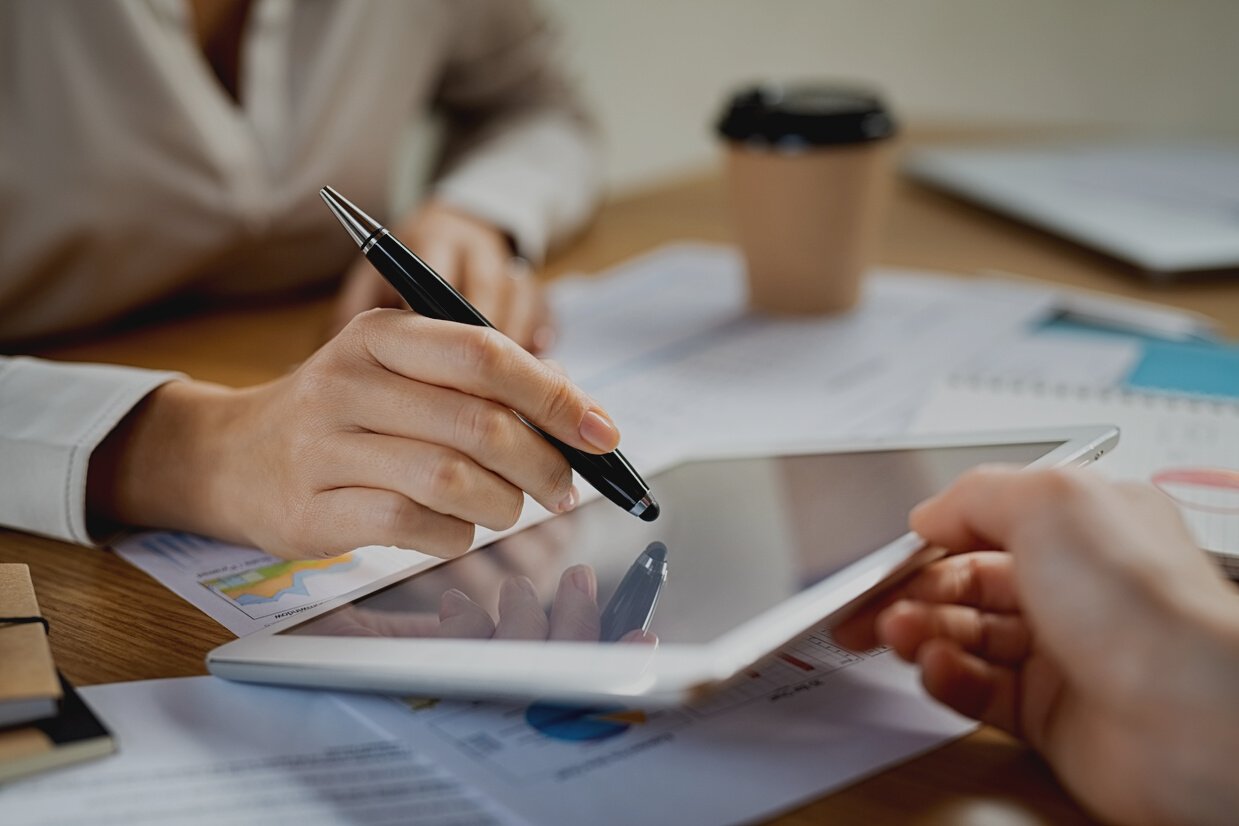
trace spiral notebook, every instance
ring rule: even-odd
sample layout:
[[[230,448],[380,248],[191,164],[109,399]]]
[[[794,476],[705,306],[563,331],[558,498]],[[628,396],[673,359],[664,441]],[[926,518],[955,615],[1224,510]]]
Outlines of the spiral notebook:
[[[1098,472],[1115,479],[1134,479],[1154,484],[1175,500],[1198,545],[1210,553],[1232,579],[1239,579],[1239,401],[1147,393],[1114,388],[1083,388],[980,378],[958,378],[935,388],[911,428],[919,433],[1099,424],[1116,424],[1121,430],[1119,445],[1095,467]]]

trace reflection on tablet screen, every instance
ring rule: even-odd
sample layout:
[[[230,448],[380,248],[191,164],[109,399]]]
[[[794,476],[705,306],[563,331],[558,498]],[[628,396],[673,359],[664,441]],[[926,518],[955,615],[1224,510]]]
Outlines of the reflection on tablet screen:
[[[706,643],[905,534],[909,510],[969,468],[987,462],[1030,463],[1062,445],[1058,442],[893,450],[686,463],[649,479],[662,505],[662,516],[655,524],[638,521],[601,499],[364,597],[284,632],[309,635],[529,639],[632,643]]]

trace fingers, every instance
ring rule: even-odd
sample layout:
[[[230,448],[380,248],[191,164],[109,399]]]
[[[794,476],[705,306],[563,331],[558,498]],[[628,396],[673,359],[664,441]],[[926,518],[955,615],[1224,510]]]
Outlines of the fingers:
[[[291,531],[264,546],[264,550],[286,558],[330,557],[367,545],[398,546],[445,558],[455,557],[467,551],[473,540],[474,525],[454,517],[438,513],[394,491],[355,487],[345,487],[322,491],[309,498],[299,512],[288,514]]]
[[[956,552],[1003,547],[998,536],[1005,521],[1000,515],[987,513],[998,505],[999,493],[1007,490],[1017,474],[1016,469],[997,466],[984,466],[965,473],[945,491],[919,504],[910,514],[910,527],[929,542],[941,545],[951,551]]]
[[[510,328],[510,293],[514,285],[508,274],[508,261],[511,255],[501,237],[496,234],[488,234],[469,238],[459,246],[461,276],[458,288],[471,304],[496,327],[509,335],[521,345],[526,345]]]
[[[1006,549],[1019,530],[1030,525],[1044,524],[1047,519],[1062,520],[1064,513],[1076,518],[1097,512],[1091,500],[1104,483],[1099,478],[1078,469],[1023,471],[1014,466],[985,465],[965,473],[946,491],[922,503],[912,511],[910,518],[912,529],[928,540],[955,552],[983,549]]]
[[[554,343],[554,329],[550,323],[550,311],[542,288],[534,278],[528,262],[513,256],[499,237],[489,235],[484,238],[471,240],[455,247],[455,257],[449,259],[445,252],[438,254],[437,258],[451,260],[454,269],[445,274],[427,259],[428,264],[460,291],[471,304],[496,328],[505,334],[521,347],[536,353],[548,349]]]
[[[353,317],[364,311],[378,307],[400,308],[406,306],[394,288],[376,272],[371,264],[364,259],[359,259],[349,271],[343,280],[340,292],[334,305],[328,327],[328,337],[333,337],[341,331]]]
[[[564,457],[545,440],[526,426],[507,408],[490,401],[445,388],[413,382],[385,373],[373,379],[367,378],[365,388],[355,392],[365,400],[355,411],[353,423],[371,432],[440,445],[458,452],[517,488],[526,491],[544,507],[553,512],[571,510],[580,498],[573,486],[571,469]],[[490,523],[479,523],[500,530]]]
[[[996,613],[1015,613],[1020,609],[1015,583],[1014,560],[1008,554],[996,552],[976,552],[942,559],[925,567],[905,583],[875,599],[832,629],[832,635],[838,643],[854,650],[868,650],[882,643],[877,633],[876,621],[891,605],[901,600],[915,600],[927,603],[957,604]]]
[[[507,311],[504,324],[495,324],[520,345],[535,354],[545,351],[553,342],[553,329],[549,339],[545,328],[549,323],[549,311],[543,289],[533,277],[528,263],[519,258],[511,258],[503,265],[506,275],[507,299],[505,303]]]
[[[447,234],[433,233],[414,233],[408,240],[413,246],[414,253],[437,274],[459,291],[462,291],[463,265],[462,246]]]
[[[834,626],[830,631],[832,639],[843,647],[856,651],[866,651],[874,648],[879,645],[875,623],[876,613],[872,611],[864,611],[851,616]]]
[[[435,636],[440,623],[434,616],[427,614],[363,609],[351,604],[324,616],[315,626],[316,632],[326,635],[388,637],[428,637]]]
[[[513,258],[511,242],[503,232],[491,223],[439,201],[431,200],[398,226],[396,231],[427,264],[452,285],[498,329],[526,349],[546,349],[554,339],[538,284],[529,276],[529,265],[520,258]]]
[[[376,311],[358,316],[345,332],[372,360],[392,372],[413,380],[450,388],[478,397],[485,398],[517,411],[560,440],[576,448],[595,453],[613,451],[619,444],[619,433],[605,412],[578,388],[496,330],[422,318],[414,314],[391,311]]]
[[[1019,673],[1015,669],[986,662],[964,651],[950,640],[938,639],[923,646],[917,660],[922,672],[922,682],[931,696],[958,712],[973,719],[995,726],[1018,736]]]
[[[902,599],[880,614],[875,624],[878,639],[892,648],[905,660],[916,661],[922,648],[934,640],[947,639],[964,651],[992,663],[1015,665],[1026,659],[1031,654],[1032,638],[1026,622],[1019,615],[990,613],[961,605],[938,605]]]
[[[484,609],[458,589],[451,589],[442,595],[440,611],[440,636],[458,638],[485,638],[523,640],[542,640],[597,641],[599,636],[599,611],[596,600],[596,579],[592,569],[584,564],[568,568],[562,575],[552,608],[549,622],[532,581],[523,576],[508,577],[501,586],[498,601],[499,620],[496,624]]]
[[[330,457],[334,481],[339,486],[382,489],[393,491],[434,511],[495,530],[504,530],[515,524],[520,515],[524,501],[521,489],[476,463],[463,453],[443,445],[371,433],[344,434],[332,443]]]
[[[494,636],[495,639],[533,640],[546,640],[549,633],[548,619],[532,582],[528,577],[516,576],[506,580],[500,590],[499,601],[499,619]]]
[[[494,635],[495,625],[489,614],[463,592],[457,589],[451,589],[444,592],[440,600],[439,625],[438,636],[445,638],[478,639],[489,639]]]
[[[596,642],[600,639],[600,611],[597,601],[597,581],[593,569],[587,565],[575,565],[565,570],[561,578],[551,610],[549,640],[560,640]]]

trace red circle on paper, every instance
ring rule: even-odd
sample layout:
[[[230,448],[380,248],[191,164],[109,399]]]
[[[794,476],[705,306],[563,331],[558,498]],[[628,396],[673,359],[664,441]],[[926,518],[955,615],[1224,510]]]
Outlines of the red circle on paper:
[[[1220,468],[1170,468],[1155,473],[1151,478],[1152,483],[1178,503],[1187,508],[1199,511],[1223,514],[1239,514],[1239,470]],[[1229,506],[1206,504],[1188,499],[1167,489],[1166,485],[1177,485],[1212,490],[1234,491],[1237,495],[1235,505]]]

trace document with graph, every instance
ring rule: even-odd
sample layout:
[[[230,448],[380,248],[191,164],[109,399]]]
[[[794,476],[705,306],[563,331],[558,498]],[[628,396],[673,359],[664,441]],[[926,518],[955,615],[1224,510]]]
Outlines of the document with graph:
[[[330,559],[288,560],[273,557],[253,548],[238,546],[190,534],[174,532],[149,532],[132,536],[111,545],[119,555],[147,573],[240,637],[296,614],[308,611],[325,601],[351,592],[384,576],[429,565],[432,559],[416,552],[388,547],[364,547]]]
[[[1175,501],[1199,546],[1212,554],[1232,578],[1239,578],[1239,404],[1229,400],[1104,389],[974,379],[964,378],[944,383],[931,395],[912,426],[915,433],[1088,424],[1114,424],[1121,430],[1119,445],[1095,467],[1097,471],[1112,478],[1137,480],[1155,485]]]
[[[365,714],[372,725],[412,745],[441,768],[531,823],[586,823],[596,826],[673,823],[683,826],[718,826],[754,822],[821,796],[971,732],[977,725],[931,700],[920,686],[919,673],[889,651],[850,652],[834,644],[826,630],[817,629],[741,673],[732,683],[688,706],[649,710],[637,704],[610,703],[584,707],[538,702],[470,702],[424,698],[391,699],[386,710],[370,705]]]

